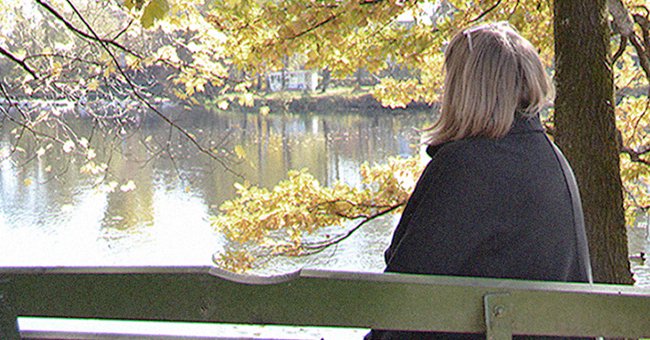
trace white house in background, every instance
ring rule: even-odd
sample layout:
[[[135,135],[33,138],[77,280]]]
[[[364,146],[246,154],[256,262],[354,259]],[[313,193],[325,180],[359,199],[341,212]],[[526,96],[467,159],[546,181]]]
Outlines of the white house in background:
[[[318,75],[316,71],[303,70],[298,71],[273,72],[267,75],[269,91],[274,92],[284,90],[305,90],[314,91],[318,84]]]

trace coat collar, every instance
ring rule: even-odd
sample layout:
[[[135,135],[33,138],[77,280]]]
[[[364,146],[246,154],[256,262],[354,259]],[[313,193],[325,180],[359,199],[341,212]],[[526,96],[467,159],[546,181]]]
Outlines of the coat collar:
[[[506,136],[509,135],[526,133],[539,132],[545,132],[544,128],[541,123],[540,119],[538,115],[530,116],[525,116],[519,113],[516,113],[512,128],[511,129]],[[429,156],[433,158],[433,156],[448,142],[440,144],[436,145],[428,145],[426,151]]]
[[[529,116],[525,116],[517,113],[510,132],[508,134],[528,133],[533,132],[545,132],[544,128],[541,123],[540,119],[538,115]]]

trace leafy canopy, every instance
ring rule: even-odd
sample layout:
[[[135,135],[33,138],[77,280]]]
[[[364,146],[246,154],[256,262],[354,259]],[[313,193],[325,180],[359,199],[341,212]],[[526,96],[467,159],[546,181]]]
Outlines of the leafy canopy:
[[[289,69],[325,70],[335,79],[349,78],[362,68],[378,80],[371,93],[385,106],[399,108],[414,102],[436,103],[442,94],[443,68],[443,51],[447,42],[458,30],[479,22],[507,20],[538,48],[544,61],[552,73],[553,47],[553,13],[550,0],[475,1],[445,0],[431,2],[382,0],[339,1],[335,0],[229,0],[223,1],[177,0],[71,1],[65,0],[35,1],[0,1],[0,10],[7,14],[0,17],[0,74],[5,98],[10,95],[43,98],[125,97],[145,101],[149,98],[171,94],[189,105],[197,105],[202,96],[213,97],[229,94],[218,106],[228,110],[231,101],[244,106],[254,104],[255,83],[268,72]],[[250,267],[261,252],[291,254],[307,253],[338,242],[335,238],[307,247],[302,236],[350,219],[363,222],[386,213],[399,211],[410,191],[401,178],[415,178],[421,169],[419,163],[412,160],[391,160],[384,166],[362,168],[364,182],[359,188],[338,184],[331,188],[323,187],[305,171],[292,172],[272,190],[243,184],[238,187],[238,197],[224,204],[212,223],[239,247],[217,260],[234,270]],[[626,43],[632,40],[615,29],[612,38],[613,67],[616,77],[618,126],[621,133],[622,175],[625,184],[628,221],[632,225],[636,216],[650,209],[648,190],[650,141],[648,135],[648,72],[644,72],[650,24],[646,0],[624,0],[623,4],[634,25],[632,34],[637,37],[641,48]],[[19,137],[30,131],[44,141],[38,152],[47,152],[57,145],[63,152],[82,156],[87,162],[83,172],[99,177],[108,166],[96,158],[90,139],[61,127],[55,136],[45,133],[59,122],[49,114],[28,114],[12,119]],[[202,147],[192,132],[183,130],[158,111],[160,118],[194,141],[198,149],[218,159],[230,153],[242,158],[241,152]],[[142,82],[164,83],[166,93],[157,94]],[[109,131],[123,131],[121,119],[116,129],[103,124],[114,117],[95,116]],[[267,108],[260,113],[270,114]]]

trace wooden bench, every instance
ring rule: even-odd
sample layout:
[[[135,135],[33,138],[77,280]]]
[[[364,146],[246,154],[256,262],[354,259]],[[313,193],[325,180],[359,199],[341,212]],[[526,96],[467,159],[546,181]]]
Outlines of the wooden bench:
[[[305,270],[289,275],[241,283],[232,281],[247,281],[245,276],[222,279],[223,273],[209,267],[178,267],[16,268],[0,267],[0,339],[14,339],[20,336],[16,321],[19,316],[234,323],[315,326],[332,326],[408,330],[486,333],[490,339],[509,339],[514,334],[622,337],[635,338],[650,337],[650,290],[631,286],[523,281],[515,280],[395,274],[382,274]]]

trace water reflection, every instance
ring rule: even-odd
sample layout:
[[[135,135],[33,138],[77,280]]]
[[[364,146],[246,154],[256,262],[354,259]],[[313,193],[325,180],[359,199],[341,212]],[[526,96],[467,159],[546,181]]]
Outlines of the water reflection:
[[[320,181],[329,185],[339,180],[352,184],[359,183],[358,167],[364,162],[380,162],[389,156],[414,154],[418,136],[414,129],[426,125],[430,119],[430,113],[383,115],[340,114],[320,115],[269,114],[180,110],[169,114],[175,122],[197,136],[205,149],[222,146],[227,150],[240,149],[241,160],[233,152],[230,156],[233,172],[227,171],[162,123],[153,119],[145,119],[138,128],[131,128],[115,135],[109,128],[105,134],[97,133],[97,126],[89,120],[70,120],[72,124],[97,152],[95,163],[106,163],[108,167],[102,186],[96,183],[97,177],[79,173],[85,162],[83,157],[72,157],[56,145],[52,146],[27,139],[21,142],[22,150],[0,164],[0,265],[210,265],[213,252],[223,249],[225,239],[213,230],[208,220],[222,202],[234,196],[234,183],[245,180],[270,188],[285,177],[288,170],[306,168]],[[383,251],[386,247],[395,221],[393,216],[366,226],[342,244],[308,260],[310,266],[334,269],[378,271],[383,269]],[[630,232],[630,253],[650,252],[650,242],[644,228],[636,228]],[[631,264],[639,286],[650,286],[650,261]],[[12,127],[5,122],[1,127],[0,155],[8,154],[15,137],[11,132]],[[281,270],[305,264],[304,259],[274,259],[266,265],[268,270]],[[48,150],[39,157],[31,157],[41,148]],[[105,190],[109,183],[114,184],[113,191]],[[334,226],[331,233],[341,230]]]
[[[634,274],[634,278],[637,285],[641,287],[650,287],[650,223],[650,219],[646,215],[635,227],[628,229],[628,246],[631,257],[630,259],[631,269]],[[645,256],[640,256],[641,252],[645,254]]]
[[[234,196],[234,183],[246,180],[269,188],[286,177],[287,170],[306,168],[322,182],[328,184],[339,180],[358,184],[357,170],[362,162],[380,162],[388,156],[413,154],[417,136],[414,130],[429,121],[429,113],[370,116],[354,114],[309,115],[275,114],[265,115],[217,111],[180,111],[168,113],[175,122],[195,135],[205,148],[222,146],[227,150],[240,150],[239,155],[230,154],[232,172],[227,171],[163,124],[146,118],[139,128],[127,129],[116,135],[111,129],[104,134],[96,132],[97,126],[89,120],[69,121],[98,153],[93,163],[107,163],[108,171],[95,176],[79,174],[86,161],[83,157],[72,157],[55,144],[40,156],[29,161],[31,155],[48,145],[25,139],[20,144],[25,151],[0,164],[0,189],[3,194],[0,204],[0,265],[117,265],[154,264],[210,264],[212,254],[223,246],[225,240],[210,227],[208,219],[222,202]],[[368,228],[337,250],[337,254],[348,254],[342,259],[325,261],[338,268],[374,270],[382,269],[381,254],[392,226],[392,220]],[[6,154],[14,138],[8,125],[3,124],[1,148]],[[354,262],[370,252],[377,254],[361,264]],[[95,180],[103,176],[104,181],[99,184]]]

